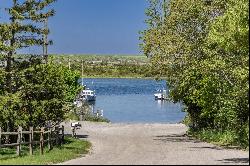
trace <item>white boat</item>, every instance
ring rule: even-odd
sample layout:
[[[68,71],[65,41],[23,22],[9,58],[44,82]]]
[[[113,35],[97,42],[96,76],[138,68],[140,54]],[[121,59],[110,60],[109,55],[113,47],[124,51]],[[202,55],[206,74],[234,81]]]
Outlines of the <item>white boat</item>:
[[[80,93],[78,98],[80,98],[80,100],[84,100],[89,102],[93,102],[96,101],[96,96],[95,91],[91,90],[88,88],[87,87],[87,86],[83,84],[83,76],[82,79],[81,83],[84,88],[85,89],[80,92],[82,93]],[[93,85],[93,80],[92,83]]]
[[[80,97],[85,100],[88,101],[95,101],[96,100],[96,96],[95,91],[94,91],[87,89],[86,90],[82,90],[80,94]]]
[[[156,93],[155,95],[154,93],[155,99],[156,100],[163,100],[163,94],[161,93]]]
[[[167,98],[167,91],[165,90],[159,90],[161,91],[157,91],[159,92],[154,94],[155,98],[155,100],[166,100]]]

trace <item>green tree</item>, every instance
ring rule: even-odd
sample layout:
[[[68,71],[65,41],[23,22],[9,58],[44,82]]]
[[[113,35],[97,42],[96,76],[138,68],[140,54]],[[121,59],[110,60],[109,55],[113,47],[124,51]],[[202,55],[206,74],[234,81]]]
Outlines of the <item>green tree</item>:
[[[42,45],[43,41],[41,36],[48,33],[48,30],[42,28],[39,23],[45,19],[49,17],[54,15],[54,9],[48,10],[45,8],[56,0],[28,0],[24,1],[16,0],[12,0],[12,6],[6,9],[9,15],[9,22],[0,23],[0,52],[1,56],[3,55],[5,60],[7,61],[7,65],[5,69],[4,80],[5,80],[2,86],[2,94],[1,98],[5,98],[0,101],[2,106],[7,110],[11,110],[14,106],[15,108],[17,102],[13,102],[13,100],[19,98],[20,94],[16,90],[14,82],[14,77],[19,77],[14,69],[13,64],[14,55],[18,49],[25,47],[29,47],[35,45]],[[8,131],[10,126],[14,124],[9,124],[11,117],[11,113],[10,116],[6,117],[2,120],[8,121],[7,129]]]
[[[249,90],[248,72],[249,68],[249,52],[248,45],[249,25],[248,27],[249,16],[248,1],[242,0],[236,2],[231,0],[219,1],[177,0],[171,1],[164,6],[168,6],[168,11],[165,15],[159,14],[164,8],[157,8],[162,1],[151,0],[150,13],[146,13],[149,19],[148,29],[143,32],[141,38],[143,42],[141,45],[144,53],[151,57],[152,69],[156,76],[166,78],[170,88],[170,96],[175,102],[179,101],[183,101],[186,106],[186,110],[191,123],[195,128],[201,131],[204,129],[214,129],[221,132],[229,132],[233,133],[231,143],[236,140],[246,142],[248,134],[247,130],[249,122],[248,90]]]
[[[39,1],[33,0],[29,0],[22,2],[17,0],[13,0],[12,7],[8,8],[7,10],[10,17],[10,23],[0,23],[0,40],[1,38],[0,46],[0,50],[6,57],[7,62],[6,71],[7,75],[6,80],[6,85],[8,93],[12,93],[12,79],[11,81],[12,75],[12,62],[13,56],[17,49],[25,47],[29,47],[35,45],[42,45],[43,43],[42,34],[47,34],[49,30],[39,27],[39,23],[51,16],[55,13],[53,9],[49,10],[45,10],[47,6],[56,0],[45,0]]]
[[[0,96],[1,100],[0,105],[1,114],[0,112],[0,125],[5,127],[7,123],[11,124],[11,128],[15,128],[16,126],[20,125],[24,127],[32,126],[39,127],[47,125],[49,123],[54,125],[64,120],[66,114],[70,109],[73,101],[75,97],[79,92],[83,88],[77,83],[80,77],[79,73],[69,70],[68,68],[61,65],[49,64],[41,64],[40,61],[35,58],[30,60],[27,62],[23,62],[16,67],[19,71],[17,75],[19,78],[16,77],[14,80],[16,80],[15,84],[17,89],[18,89],[16,93],[10,96]]]
[[[217,109],[216,120],[217,127],[233,131],[237,133],[235,139],[248,145],[249,127],[249,106],[248,102],[249,92],[249,20],[249,1],[243,0],[237,1],[237,2],[229,0],[227,4],[227,9],[224,14],[216,19],[211,26],[205,47],[206,52],[209,55],[205,63],[209,65],[208,73],[214,77],[218,78],[223,85],[224,86],[217,87],[221,92],[217,100],[217,108],[212,107],[213,110]]]

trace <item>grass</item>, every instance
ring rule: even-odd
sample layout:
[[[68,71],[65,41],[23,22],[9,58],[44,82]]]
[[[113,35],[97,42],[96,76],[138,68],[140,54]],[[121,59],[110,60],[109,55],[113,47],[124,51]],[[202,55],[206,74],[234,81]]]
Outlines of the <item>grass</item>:
[[[45,151],[44,155],[40,155],[39,152],[39,147],[38,149],[37,147],[32,156],[28,155],[28,148],[26,147],[22,147],[22,153],[20,157],[16,156],[15,152],[15,148],[13,149],[8,148],[2,149],[0,151],[0,165],[46,165],[63,162],[72,159],[82,156],[84,154],[88,153],[89,150],[91,146],[90,142],[78,139],[71,138],[69,137],[65,137],[65,144],[64,144],[60,147],[55,147],[50,151],[46,148]]]
[[[87,114],[84,118],[85,121],[96,122],[104,122],[108,123],[111,121],[107,119],[108,118],[102,117],[97,117],[93,115],[89,114]]]
[[[83,117],[84,119],[82,120],[92,122],[104,122],[109,123],[110,121],[110,120],[104,117],[99,116],[99,117],[96,116],[90,113],[88,113]],[[66,119],[67,121],[72,120],[79,121],[80,119],[80,117],[74,112],[72,111],[68,113],[66,117],[67,117]]]
[[[209,129],[205,129],[201,131],[194,131],[190,130],[188,131],[188,135],[197,139],[214,144],[226,148],[232,148],[244,150],[249,150],[249,143],[248,141],[244,141],[237,139],[237,135],[234,132],[230,131],[223,131],[223,132],[215,130]]]

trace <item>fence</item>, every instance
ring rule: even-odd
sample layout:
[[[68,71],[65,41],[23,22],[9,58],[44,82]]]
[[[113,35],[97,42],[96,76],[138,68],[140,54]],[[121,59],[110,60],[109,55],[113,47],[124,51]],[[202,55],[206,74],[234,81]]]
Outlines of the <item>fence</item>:
[[[17,155],[19,155],[20,157],[21,151],[21,145],[29,145],[29,154],[32,155],[33,155],[33,145],[40,145],[40,154],[44,154],[44,145],[47,143],[50,150],[53,148],[53,143],[55,142],[56,145],[62,145],[60,144],[64,143],[64,126],[58,127],[60,126],[57,126],[52,129],[53,128],[46,128],[46,131],[44,127],[43,127],[38,131],[34,131],[32,126],[29,129],[29,131],[24,131],[23,132],[22,127],[19,127],[17,132],[3,132],[0,126],[0,149],[4,147],[17,147],[16,151]],[[17,142],[15,143],[9,143],[1,144],[2,142],[2,136],[9,136],[11,135],[16,135],[17,137]],[[22,141],[24,135],[29,135],[29,140],[28,142]],[[40,136],[38,141],[34,140],[34,134],[39,134]],[[45,139],[46,137],[45,137],[47,133],[47,139]]]

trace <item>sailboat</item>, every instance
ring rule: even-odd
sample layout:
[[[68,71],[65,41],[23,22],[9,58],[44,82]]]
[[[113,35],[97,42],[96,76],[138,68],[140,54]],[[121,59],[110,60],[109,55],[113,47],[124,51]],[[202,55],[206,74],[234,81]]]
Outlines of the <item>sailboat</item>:
[[[82,81],[82,86],[85,88],[81,91],[80,96],[83,100],[90,101],[95,101],[96,100],[96,96],[95,91],[91,90],[88,88],[86,88],[86,85],[83,85],[83,78]]]
[[[80,97],[81,99],[86,101],[91,102],[96,100],[96,96],[95,91],[91,90],[84,85],[83,80],[83,62],[82,65],[82,82],[81,80],[82,85],[84,88],[80,93]],[[93,80],[92,83],[93,85]]]

